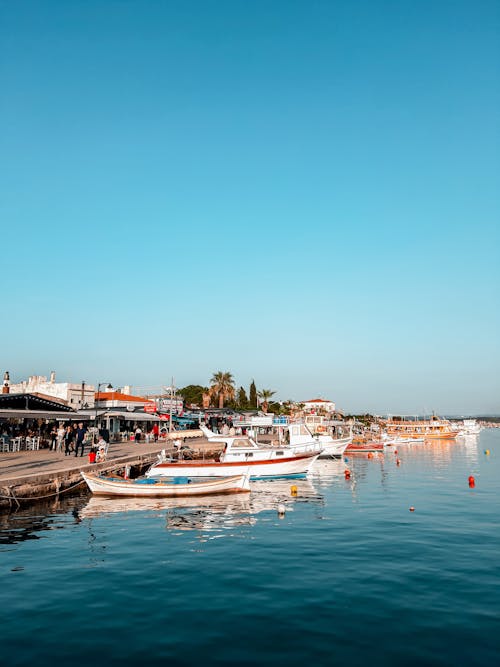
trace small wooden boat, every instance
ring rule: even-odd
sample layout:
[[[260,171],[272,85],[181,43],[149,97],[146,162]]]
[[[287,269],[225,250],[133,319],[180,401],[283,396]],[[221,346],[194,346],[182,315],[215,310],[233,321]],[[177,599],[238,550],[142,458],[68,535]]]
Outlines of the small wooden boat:
[[[150,478],[143,478],[132,480],[116,477],[108,477],[80,472],[93,494],[97,495],[139,497],[187,497],[222,494],[243,493],[248,493],[250,489],[249,480],[250,474],[248,473],[217,479],[193,480],[189,478],[179,478],[171,480],[162,480]]]

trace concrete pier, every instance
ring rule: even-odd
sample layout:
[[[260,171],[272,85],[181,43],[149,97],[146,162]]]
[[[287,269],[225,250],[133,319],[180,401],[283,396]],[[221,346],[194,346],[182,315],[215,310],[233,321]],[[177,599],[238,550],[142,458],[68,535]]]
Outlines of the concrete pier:
[[[106,462],[91,465],[88,460],[88,447],[83,457],[75,457],[74,453],[68,456],[61,453],[46,450],[5,453],[0,454],[0,511],[9,511],[20,506],[59,495],[63,497],[72,493],[80,493],[86,488],[79,471],[110,472],[130,465],[136,475],[140,474],[156,460],[159,453],[165,448],[168,452],[172,451],[172,444],[163,442],[145,443],[123,442],[110,444]],[[189,442],[190,447],[200,455],[212,449],[214,445],[200,438]]]

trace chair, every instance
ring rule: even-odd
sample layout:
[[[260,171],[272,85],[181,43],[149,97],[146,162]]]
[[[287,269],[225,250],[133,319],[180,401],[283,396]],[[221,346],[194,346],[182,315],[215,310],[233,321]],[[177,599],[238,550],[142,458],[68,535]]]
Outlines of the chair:
[[[32,438],[28,436],[25,439],[25,444],[24,449],[27,451],[29,451],[33,449],[33,438]]]
[[[9,444],[9,443],[4,437],[0,437],[0,451],[5,452],[6,452],[10,451]]]
[[[16,437],[12,438],[10,443],[12,452],[19,451],[20,451],[21,443],[21,437]]]

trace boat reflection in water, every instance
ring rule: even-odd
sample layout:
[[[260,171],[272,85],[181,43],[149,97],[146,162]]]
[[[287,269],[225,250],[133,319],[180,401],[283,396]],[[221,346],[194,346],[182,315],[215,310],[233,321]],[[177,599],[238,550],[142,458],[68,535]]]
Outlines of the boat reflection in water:
[[[288,511],[292,509],[294,504],[302,502],[323,503],[323,498],[317,492],[311,481],[307,479],[280,479],[251,482],[251,493],[243,495],[229,495],[183,498],[128,498],[97,496],[91,496],[87,503],[79,513],[81,519],[93,518],[120,513],[126,515],[131,512],[144,512],[165,513],[167,530],[201,530],[205,531],[227,529],[244,525],[254,525],[257,521],[256,515],[262,512],[271,511],[276,512],[279,505],[285,503]]]
[[[332,486],[333,484],[344,480],[344,475],[346,467],[348,467],[344,459],[321,459],[316,462],[311,470],[310,477],[311,482],[315,484],[319,488],[324,488]]]

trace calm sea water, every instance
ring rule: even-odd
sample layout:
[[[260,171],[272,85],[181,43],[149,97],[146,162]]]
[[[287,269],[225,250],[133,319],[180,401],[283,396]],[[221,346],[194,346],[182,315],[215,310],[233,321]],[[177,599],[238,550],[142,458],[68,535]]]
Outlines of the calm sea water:
[[[89,664],[93,666],[134,664],[163,665],[287,665],[500,665],[500,430],[490,429],[471,441],[399,446],[400,467],[393,452],[379,458],[353,457],[346,462],[319,462],[307,481],[254,482],[251,496],[185,502],[105,500],[84,496],[0,518],[0,567],[1,587],[0,623],[2,664],[11,665]],[[277,504],[286,504],[285,518],[278,518]],[[353,471],[350,481],[343,479],[346,465]],[[290,484],[298,486],[298,497],[290,497]],[[468,475],[476,478],[476,488],[468,488]]]

